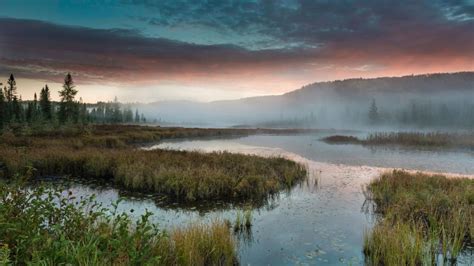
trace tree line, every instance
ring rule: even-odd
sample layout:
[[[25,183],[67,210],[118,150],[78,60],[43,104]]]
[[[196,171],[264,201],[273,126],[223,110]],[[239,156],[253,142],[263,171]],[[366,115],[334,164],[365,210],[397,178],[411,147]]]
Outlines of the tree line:
[[[102,123],[118,124],[119,123],[147,123],[146,118],[136,110],[133,112],[130,106],[119,103],[116,97],[113,102],[99,102],[92,105],[84,103],[81,98],[76,100],[77,93],[78,93],[71,74],[69,73],[65,76],[62,88],[59,92],[60,102],[55,102],[51,100],[51,91],[47,84],[42,88],[39,95],[39,100],[36,92],[32,101],[23,101],[21,97],[18,93],[15,77],[11,74],[3,89],[0,88],[0,129],[13,125],[52,124],[56,125],[77,124]]]

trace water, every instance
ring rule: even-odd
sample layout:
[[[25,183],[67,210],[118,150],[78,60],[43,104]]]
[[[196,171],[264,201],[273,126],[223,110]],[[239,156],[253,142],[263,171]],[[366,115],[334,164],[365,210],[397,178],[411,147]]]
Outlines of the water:
[[[196,140],[165,142],[147,148],[149,149],[163,148],[168,149],[197,150],[207,152],[220,150],[265,156],[281,156],[306,164],[310,174],[308,181],[295,187],[289,192],[283,192],[271,203],[255,211],[251,234],[243,236],[239,248],[240,261],[244,265],[275,265],[316,264],[337,265],[344,264],[357,265],[365,263],[362,251],[364,231],[370,229],[373,224],[373,217],[364,211],[364,196],[360,188],[389,167],[466,174],[474,174],[473,154],[465,152],[451,152],[396,149],[372,149],[355,145],[329,145],[318,140],[324,136],[314,134],[293,136],[270,136],[266,135],[252,136],[234,139]],[[124,199],[118,210],[128,212],[133,216],[138,216],[148,210],[154,213],[153,219],[163,227],[170,228],[197,221],[209,221],[216,218],[235,220],[237,208],[219,203],[212,206],[182,206],[166,203],[153,196],[146,197],[130,195],[108,186],[93,186],[86,184],[74,183],[70,188],[75,194],[84,195],[96,194],[98,200],[106,206],[120,198]],[[461,264],[473,264],[472,257],[460,259]]]

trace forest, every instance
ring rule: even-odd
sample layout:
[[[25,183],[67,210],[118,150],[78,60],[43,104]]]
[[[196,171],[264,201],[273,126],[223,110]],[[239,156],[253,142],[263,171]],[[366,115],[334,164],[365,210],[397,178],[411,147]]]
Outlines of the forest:
[[[3,91],[0,88],[0,129],[13,128],[11,129],[26,127],[35,128],[47,126],[76,125],[84,125],[92,123],[111,124],[127,123],[128,124],[141,124],[147,122],[146,117],[137,110],[134,113],[129,105],[118,102],[117,98],[112,102],[98,102],[95,104],[90,104],[83,102],[82,98],[77,99],[78,90],[77,90],[73,80],[72,75],[69,73],[65,76],[62,88],[59,93],[60,102],[51,101],[51,90],[47,84],[40,90],[39,99],[35,92],[33,100],[28,101],[24,101],[19,93],[14,75],[12,73],[4,86]]]

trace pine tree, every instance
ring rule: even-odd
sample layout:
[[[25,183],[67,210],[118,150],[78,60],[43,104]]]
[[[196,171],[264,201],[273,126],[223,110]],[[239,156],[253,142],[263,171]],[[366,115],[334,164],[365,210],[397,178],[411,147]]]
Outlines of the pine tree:
[[[32,105],[32,121],[35,122],[37,121],[38,117],[38,102],[37,95],[38,94],[34,93],[34,97]]]
[[[80,98],[79,105],[80,110],[79,111],[79,120],[82,124],[86,124],[88,121],[88,119],[87,106],[85,102],[84,104],[82,98]]]
[[[30,102],[27,103],[26,116],[26,121],[27,123],[31,123],[33,119],[33,104]]]
[[[12,119],[12,111],[11,104],[6,97],[8,91],[6,85],[3,90],[4,104],[4,120],[3,118],[4,124],[5,124],[9,123]]]
[[[41,90],[40,95],[40,99],[39,106],[40,104],[40,109],[43,119],[47,120],[51,120],[52,118],[52,107],[50,99],[50,93],[49,89],[47,85],[45,85],[45,87]]]
[[[6,113],[5,111],[6,107],[5,98],[0,86],[0,130],[3,129],[4,126],[7,122],[6,117]],[[1,87],[1,83],[0,85]]]
[[[121,123],[123,119],[122,114],[120,107],[120,105],[116,96],[114,99],[112,110],[112,123]]]
[[[369,121],[373,124],[377,122],[378,122],[379,118],[378,110],[375,99],[372,99],[372,101],[371,105],[369,109],[369,112],[368,117],[369,115]]]
[[[135,116],[135,123],[140,123],[140,116],[138,112],[138,109],[136,109]]]
[[[11,101],[12,119],[16,122],[17,122],[21,123],[23,120],[23,109],[21,103],[21,97],[19,100],[17,96],[13,96],[12,103]]]
[[[9,101],[9,103],[13,102],[14,98],[15,96],[16,98],[17,91],[15,78],[14,78],[13,74],[11,74],[7,82],[7,86],[5,89],[5,97],[8,103]]]
[[[63,90],[59,91],[60,99],[59,121],[63,123],[67,121],[77,122],[77,118],[78,114],[77,106],[74,100],[76,95],[78,91],[73,88],[75,88],[74,83],[72,77],[70,73],[68,73],[65,78],[63,86]]]
[[[133,111],[129,108],[131,107],[127,107],[127,108],[124,112],[124,122],[130,123],[133,122]]]

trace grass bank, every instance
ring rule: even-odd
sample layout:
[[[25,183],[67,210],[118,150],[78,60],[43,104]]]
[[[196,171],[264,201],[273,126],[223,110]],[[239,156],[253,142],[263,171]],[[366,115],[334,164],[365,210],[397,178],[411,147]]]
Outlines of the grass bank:
[[[367,232],[365,236],[364,251],[369,265],[432,265],[445,262],[455,263],[462,249],[473,244],[474,236],[474,180],[463,178],[450,178],[440,175],[411,174],[403,171],[394,171],[383,175],[369,184],[365,192],[367,198],[373,205],[375,213],[381,216],[372,231]]]
[[[233,265],[237,264],[236,242],[230,228],[225,222],[216,221],[208,225],[200,224],[192,224],[186,227],[169,231],[162,230],[149,221],[150,213],[143,215],[137,222],[132,222],[127,214],[120,214],[113,210],[108,212],[95,203],[93,198],[77,199],[72,195],[63,195],[60,191],[40,187],[33,189],[28,189],[23,186],[0,183],[0,264],[28,265],[147,265]]]
[[[11,179],[15,175],[32,171],[34,176],[71,176],[89,179],[102,179],[109,180],[128,190],[158,193],[183,201],[210,200],[216,199],[231,200],[263,200],[268,196],[293,185],[306,177],[306,169],[301,165],[282,158],[264,158],[256,156],[215,152],[206,154],[196,152],[157,150],[141,150],[129,143],[143,142],[150,133],[150,139],[157,139],[166,136],[171,137],[222,134],[212,129],[191,129],[180,129],[176,131],[170,129],[117,126],[112,127],[97,127],[87,134],[51,136],[47,135],[27,137],[10,134],[2,135],[0,145],[0,176]]]
[[[336,135],[327,137],[322,140],[328,143],[335,144],[345,144],[343,143],[351,144],[374,145],[394,145],[418,147],[451,148],[474,149],[474,134],[446,133],[434,132],[430,133],[412,132],[382,132],[378,133],[371,133],[365,139],[360,139],[353,136],[346,136]]]

